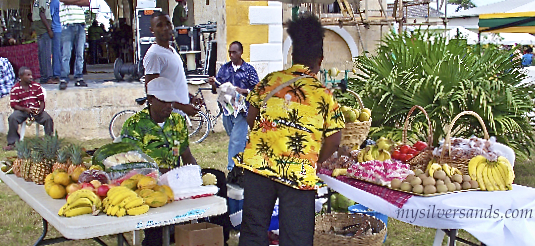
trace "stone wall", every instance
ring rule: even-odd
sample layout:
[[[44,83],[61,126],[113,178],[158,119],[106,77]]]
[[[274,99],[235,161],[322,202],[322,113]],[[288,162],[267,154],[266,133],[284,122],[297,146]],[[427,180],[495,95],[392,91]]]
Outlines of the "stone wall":
[[[49,113],[54,120],[55,127],[60,137],[78,138],[83,140],[105,138],[110,138],[108,127],[113,116],[118,112],[128,109],[139,110],[143,108],[136,103],[134,99],[145,96],[143,85],[139,83],[119,83],[108,82],[87,88],[82,88],[70,87],[66,90],[62,91],[57,90],[55,86],[48,88],[50,86],[45,85],[46,93],[46,97],[45,101],[46,105],[45,111]],[[8,130],[8,125],[7,120],[9,116],[13,111],[9,105],[9,96],[0,99],[0,132],[6,134]],[[215,110],[216,101],[216,97],[210,93],[203,92],[207,104],[211,110]],[[26,136],[30,136],[35,135],[35,128],[33,125],[26,129]],[[215,131],[223,131],[221,117],[216,125]],[[191,93],[195,93],[200,85],[190,85],[189,89]],[[43,131],[41,126],[41,135]]]

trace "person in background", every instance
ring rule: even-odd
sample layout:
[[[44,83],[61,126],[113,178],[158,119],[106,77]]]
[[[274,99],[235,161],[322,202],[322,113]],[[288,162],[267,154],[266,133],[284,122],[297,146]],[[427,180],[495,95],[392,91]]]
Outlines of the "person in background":
[[[71,54],[74,49],[75,55],[74,72],[75,86],[83,87],[87,87],[87,85],[83,79],[83,72],[84,54],[86,37],[85,30],[85,16],[83,8],[80,6],[89,6],[89,0],[78,0],[76,5],[63,2],[60,5],[60,18],[62,25],[62,36],[61,40],[62,44],[62,65],[59,89],[62,90],[66,90],[69,79]]]
[[[55,79],[52,78],[53,75],[51,58],[52,54],[52,40],[54,36],[51,25],[52,25],[52,19],[50,9],[50,2],[47,0],[34,0],[32,7],[32,29],[36,32],[38,44],[38,56],[40,72],[40,84],[53,83],[57,83]]]
[[[527,67],[531,66],[533,59],[533,49],[530,47],[528,47],[525,52],[525,53],[522,57],[522,65],[523,67]]]
[[[98,48],[99,48],[102,37],[105,33],[104,29],[99,26],[97,20],[93,20],[92,24],[88,29],[89,49],[91,53],[92,60],[92,64],[97,64],[98,62]]]
[[[221,66],[216,77],[210,77],[207,82],[211,85],[213,90],[218,86],[216,82],[222,83],[229,82],[236,87],[236,92],[246,97],[259,81],[257,73],[254,67],[242,60],[243,48],[242,43],[235,41],[230,44],[228,52],[231,61]],[[223,114],[223,125],[229,137],[228,154],[228,165],[227,167],[229,171],[233,169],[234,165],[233,157],[244,150],[247,140],[247,136],[248,128],[246,119],[247,115],[247,111],[244,111],[235,116],[233,114],[227,115]]]
[[[3,150],[12,150],[16,141],[20,140],[20,136],[18,132],[19,125],[23,123],[27,119],[31,117],[38,123],[44,126],[45,134],[52,135],[53,133],[54,124],[52,119],[48,113],[43,110],[45,109],[44,94],[41,85],[33,81],[32,72],[28,67],[21,67],[19,70],[20,81],[13,86],[10,93],[10,106],[15,110],[8,118],[9,128],[7,138],[7,145]]]
[[[196,160],[193,156],[189,147],[188,132],[185,118],[181,114],[173,113],[173,102],[180,100],[173,89],[175,83],[163,77],[159,77],[153,79],[147,86],[147,96],[148,106],[144,109],[129,118],[124,124],[121,133],[122,142],[131,143],[140,147],[144,153],[148,155],[154,159],[160,168],[160,172],[164,173],[182,164],[197,164]],[[162,228],[145,229],[145,237],[142,243],[143,246],[158,246],[162,245]],[[225,175],[222,171],[211,169],[203,169],[202,173],[211,173],[215,175],[217,180],[217,185],[219,189],[217,195],[227,199],[227,192]],[[228,212],[222,215],[210,217],[210,222],[223,226],[225,242],[229,239],[230,221]],[[170,233],[170,234],[174,240],[174,233]]]
[[[53,32],[52,45],[52,76],[51,83],[56,84],[60,82],[61,70],[61,28],[62,30],[59,14],[60,0],[50,0],[50,10],[52,19],[51,26]]]
[[[314,202],[316,191],[322,185],[316,174],[317,164],[326,160],[337,150],[341,137],[340,130],[345,127],[344,118],[332,94],[316,77],[323,59],[323,46],[324,30],[319,19],[310,13],[303,13],[287,24],[287,31],[293,42],[292,59],[294,65],[288,69],[269,74],[247,95],[250,104],[247,122],[250,128],[249,139],[244,152],[237,157],[237,166],[244,168],[244,197],[242,221],[239,242],[239,246],[263,246],[269,244],[267,233],[276,200],[279,199],[279,242],[281,246],[296,245],[313,245],[315,206]],[[273,90],[287,82],[292,82],[277,92]],[[265,101],[266,95],[274,93],[272,97]]]
[[[186,23],[188,19],[186,8],[186,0],[176,0],[177,2],[177,4],[173,12],[173,17],[172,22],[175,27],[182,26],[186,25]]]
[[[155,38],[156,43],[152,44],[150,48],[147,51],[143,60],[143,64],[145,69],[145,87],[152,80],[159,77],[163,77],[169,79],[174,83],[177,96],[178,96],[179,100],[173,103],[173,108],[179,110],[188,115],[195,115],[199,110],[189,103],[192,96],[188,91],[188,86],[182,61],[179,55],[174,48],[169,46],[169,41],[171,41],[173,36],[173,25],[168,15],[159,11],[155,11],[151,18],[151,30]]]

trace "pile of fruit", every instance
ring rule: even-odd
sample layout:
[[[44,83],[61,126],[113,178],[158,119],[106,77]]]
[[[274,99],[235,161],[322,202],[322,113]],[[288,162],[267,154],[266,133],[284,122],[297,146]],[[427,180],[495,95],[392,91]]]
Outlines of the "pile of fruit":
[[[152,177],[139,174],[137,174],[122,182],[121,185],[122,187],[126,187],[133,191],[141,197],[145,199],[145,203],[151,207],[160,207],[166,205],[174,200],[174,195],[173,191],[169,186],[165,185],[158,185],[156,179]]]
[[[420,169],[415,170],[413,175],[409,175],[404,179],[393,179],[390,185],[392,189],[399,189],[403,191],[416,193],[417,194],[428,194],[443,193],[469,189],[475,189],[479,187],[477,181],[471,179],[469,175],[461,175],[459,171],[455,168],[450,167],[448,164],[444,164],[430,163],[425,172]]]
[[[468,168],[469,176],[474,180],[478,181],[481,190],[495,191],[496,190],[512,190],[512,183],[515,177],[515,175],[512,166],[508,160],[504,156],[499,156],[496,161],[489,161],[485,156],[479,155],[471,159],[469,163]]]
[[[465,159],[469,160],[473,158],[478,155],[482,155],[487,159],[494,162],[497,161],[498,157],[504,155],[500,151],[495,148],[496,138],[491,136],[489,140],[474,137],[468,139],[458,138],[451,138],[451,152],[448,154],[448,150],[443,148],[444,141],[441,141],[439,147],[435,148],[433,152],[433,156],[448,156],[453,159]]]
[[[74,192],[68,196],[66,204],[62,206],[58,212],[59,216],[71,217],[85,214],[89,214],[98,215],[101,209],[102,205],[102,201],[94,192],[87,189],[81,189]]]
[[[396,160],[387,160],[385,161],[373,160],[360,163],[356,163],[347,168],[347,176],[357,179],[363,180],[385,186],[390,184],[393,179],[403,179],[414,172],[410,170],[410,165],[401,162]]]
[[[345,123],[362,122],[369,121],[371,117],[371,110],[367,108],[363,108],[360,112],[359,109],[353,108],[347,106],[343,106],[339,109],[341,110],[343,115],[344,115]]]
[[[107,215],[121,217],[127,214],[133,216],[143,214],[149,211],[149,205],[145,204],[144,199],[135,192],[128,188],[123,186],[112,187],[108,192],[108,196],[103,200],[104,211]]]
[[[399,146],[392,152],[391,157],[394,159],[406,162],[410,160],[414,157],[416,156],[422,151],[428,147],[428,144],[422,141],[417,141],[417,142],[412,145],[414,146],[406,145],[401,145]]]

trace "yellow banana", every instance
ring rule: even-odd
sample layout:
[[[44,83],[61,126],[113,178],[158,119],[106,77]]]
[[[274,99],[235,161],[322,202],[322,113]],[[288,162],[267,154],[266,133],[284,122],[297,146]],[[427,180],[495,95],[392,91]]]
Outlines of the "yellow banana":
[[[81,198],[87,198],[94,202],[95,198],[98,198],[94,192],[86,189],[81,189],[72,193],[67,199],[67,203],[71,204],[75,201]]]
[[[494,185],[493,184],[490,180],[488,172],[488,165],[484,165],[482,172],[483,174],[483,179],[487,188],[488,191],[494,191],[495,189]]]
[[[472,180],[477,180],[477,174],[476,172],[478,164],[482,162],[486,162],[487,160],[484,156],[480,155],[473,157],[470,161],[468,165],[468,169],[469,175],[470,176]]]
[[[379,154],[376,159],[380,161],[385,161],[389,159],[391,159],[390,153],[387,151],[380,149],[379,150]]]
[[[71,217],[85,214],[89,214],[93,212],[92,208],[90,207],[78,207],[76,208],[75,208],[65,211],[64,215],[67,217]]]
[[[125,215],[126,215],[126,209],[122,207],[120,208],[119,209],[116,214],[116,216],[121,217]]]
[[[67,206],[66,210],[69,210],[78,207],[91,207],[93,205],[90,199],[86,198],[80,198]]]
[[[511,164],[508,159],[502,156],[499,156],[498,158],[498,162],[501,162],[505,164],[508,170],[508,184],[512,184],[514,180],[515,176],[512,165]]]
[[[497,167],[504,181],[505,185],[508,185],[512,183],[509,179],[510,179],[509,172],[507,165],[505,163],[498,161],[497,163]]]
[[[60,216],[64,216],[64,214],[68,205],[68,203],[65,203],[60,209],[58,212],[59,217]]]
[[[129,196],[121,201],[118,206],[122,208],[124,208],[126,204],[130,202],[133,199],[137,198],[137,194],[136,196]]]
[[[135,192],[131,190],[129,191],[125,191],[122,193],[118,194],[112,199],[110,203],[113,205],[117,205],[121,202],[128,197],[133,196],[137,196],[137,192],[136,194]]]
[[[335,168],[333,171],[331,176],[334,177],[336,177],[342,175],[346,175],[347,173],[347,169],[345,168]]]
[[[487,190],[487,188],[484,181],[483,176],[483,170],[486,164],[482,162],[480,162],[477,167],[476,172],[476,179],[475,179],[478,183],[479,186],[482,191]]]
[[[371,154],[373,158],[373,160],[377,160],[380,154],[379,148],[375,145],[374,144],[371,148]]]
[[[109,202],[109,198],[107,197],[103,199],[102,202],[102,206],[105,207],[107,206]]]
[[[110,212],[110,215],[115,216],[117,213],[120,207],[118,206],[114,206],[111,208],[109,208]]]
[[[372,154],[371,148],[372,147],[368,146],[365,148],[366,152],[364,156],[364,161],[369,161],[374,160],[374,158]]]
[[[361,149],[357,155],[357,161],[360,163],[364,162],[364,159],[365,149],[362,149],[362,151]]]
[[[453,174],[451,175],[456,174],[463,175],[463,174],[460,170],[455,167],[452,167],[452,170]]]
[[[495,184],[498,186],[499,190],[506,190],[506,189],[503,177],[502,177],[498,168],[497,164],[493,166],[492,165],[491,172],[494,178]]]
[[[447,164],[443,164],[442,166],[442,170],[446,173],[448,177],[451,177],[452,176],[452,172],[451,167]],[[434,176],[429,176],[432,177]]]
[[[434,165],[434,161],[432,160],[430,160],[426,168],[425,172],[428,173],[430,169],[430,168],[432,165],[433,163]]]
[[[127,210],[127,214],[133,216],[142,214],[147,213],[150,207],[149,206],[145,204],[140,206],[131,208]]]
[[[131,201],[124,206],[124,208],[128,210],[128,209],[140,206],[144,204],[144,202],[143,198],[139,197],[132,199]],[[347,168],[346,171],[347,173]]]
[[[442,169],[441,165],[437,163],[433,163],[429,169],[429,177],[433,177],[434,172],[438,170],[441,170]]]
[[[112,196],[116,194],[121,193],[121,191],[130,190],[130,189],[124,186],[117,186],[113,187],[108,191],[107,196],[108,197]]]

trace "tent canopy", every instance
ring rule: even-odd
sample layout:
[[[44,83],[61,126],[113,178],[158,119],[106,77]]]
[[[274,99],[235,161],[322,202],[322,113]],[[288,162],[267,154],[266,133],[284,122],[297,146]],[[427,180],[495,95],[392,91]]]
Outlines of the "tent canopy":
[[[535,33],[535,12],[518,12],[514,13],[503,13],[483,14],[479,15],[479,32],[487,32],[500,33],[504,32],[509,33]]]

